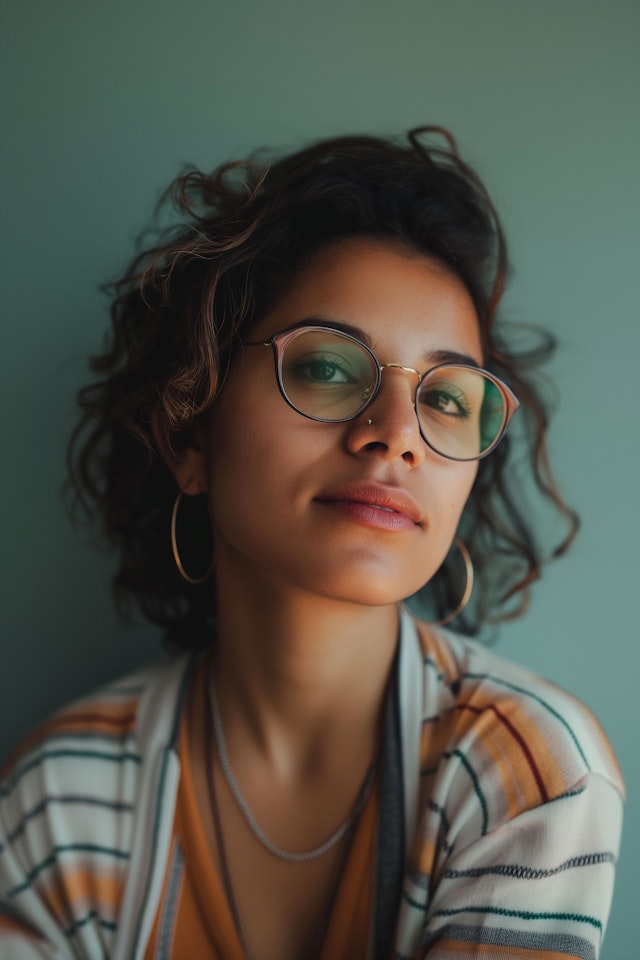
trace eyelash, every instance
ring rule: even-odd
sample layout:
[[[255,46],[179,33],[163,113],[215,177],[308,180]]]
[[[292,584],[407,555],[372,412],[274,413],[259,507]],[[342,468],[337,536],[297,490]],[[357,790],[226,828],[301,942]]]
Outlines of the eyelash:
[[[321,365],[326,368],[330,368],[332,372],[340,371],[345,378],[344,382],[353,384],[357,381],[348,371],[342,363],[335,359],[330,359],[325,356],[319,356],[307,359],[300,358],[296,363],[293,369],[296,375],[302,379],[306,379],[312,382],[323,383],[321,382],[330,383],[330,378],[315,378],[309,375],[315,365]]]
[[[445,416],[463,419],[468,419],[471,414],[471,405],[461,397],[456,397],[442,389],[434,388],[420,396],[420,401],[423,405],[432,407]],[[438,404],[429,403],[427,400],[435,395],[439,403],[443,397],[448,402],[454,403],[458,410],[458,413],[449,413],[445,410],[439,408]]]

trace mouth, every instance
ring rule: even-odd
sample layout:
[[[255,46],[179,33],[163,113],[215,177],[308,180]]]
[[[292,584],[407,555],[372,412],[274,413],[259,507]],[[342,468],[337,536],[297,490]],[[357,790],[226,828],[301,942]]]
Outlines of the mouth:
[[[368,525],[382,527],[389,529],[409,529],[422,524],[423,516],[416,502],[406,490],[383,484],[361,484],[356,483],[330,489],[316,498],[317,502],[335,507],[355,519]]]

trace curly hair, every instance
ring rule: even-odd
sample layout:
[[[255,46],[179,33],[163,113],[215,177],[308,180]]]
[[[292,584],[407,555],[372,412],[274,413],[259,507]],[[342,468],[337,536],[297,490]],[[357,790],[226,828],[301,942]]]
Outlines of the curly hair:
[[[513,329],[496,319],[508,271],[506,243],[495,209],[478,175],[460,158],[454,139],[440,127],[425,127],[409,132],[407,141],[363,136],[329,138],[272,162],[258,154],[247,161],[224,164],[209,175],[190,168],[172,183],[158,206],[174,218],[110,288],[112,329],[104,352],[90,361],[97,379],[78,393],[82,416],[69,444],[69,484],[75,499],[120,555],[114,586],[121,611],[128,612],[134,599],[146,617],[163,627],[172,643],[192,647],[210,641],[215,622],[215,593],[212,583],[189,584],[179,575],[172,558],[169,539],[171,509],[178,489],[155,443],[151,418],[176,453],[188,446],[196,419],[212,405],[237,348],[253,324],[285,294],[300,272],[323,247],[350,236],[395,243],[438,260],[462,281],[476,308],[486,368],[508,382],[521,401],[520,428],[479,464],[477,477],[459,527],[473,558],[478,588],[458,624],[464,632],[477,633],[482,624],[517,616],[527,605],[530,585],[539,577],[544,561],[565,551],[577,530],[577,519],[558,493],[547,458],[546,435],[549,407],[537,368],[552,353],[553,337],[538,330],[526,349],[513,347]],[[565,527],[556,544],[544,549],[533,532],[531,492],[559,514]],[[429,585],[438,617],[456,604],[455,577],[447,562]],[[195,543],[205,524],[194,519],[186,541]]]

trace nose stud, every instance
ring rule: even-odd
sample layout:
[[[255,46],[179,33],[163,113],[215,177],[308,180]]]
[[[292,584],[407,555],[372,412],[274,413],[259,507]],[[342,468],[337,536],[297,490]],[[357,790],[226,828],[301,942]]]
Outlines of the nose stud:
[[[371,420],[373,419],[368,419],[366,422],[368,427],[372,426],[373,421]]]

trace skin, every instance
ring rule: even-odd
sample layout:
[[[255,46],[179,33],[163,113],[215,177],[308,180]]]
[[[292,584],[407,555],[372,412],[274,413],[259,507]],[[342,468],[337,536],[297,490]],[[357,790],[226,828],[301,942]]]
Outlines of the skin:
[[[215,654],[215,675],[230,764],[264,833],[287,849],[311,848],[329,836],[349,811],[378,748],[380,710],[397,640],[398,602],[427,582],[445,558],[476,475],[477,463],[447,460],[429,448],[420,435],[413,403],[417,377],[406,370],[386,369],[376,401],[355,421],[331,424],[311,421],[287,406],[277,389],[271,351],[259,346],[241,350],[208,417],[200,425],[197,444],[178,461],[168,460],[180,487],[189,494],[207,491],[214,533],[219,622]],[[466,289],[440,263],[402,248],[363,240],[343,241],[318,254],[288,293],[252,330],[249,340],[260,340],[310,317],[354,325],[365,331],[380,362],[398,362],[423,372],[434,364],[436,351],[453,351],[483,361],[476,313]],[[247,830],[216,767],[216,782],[240,914],[254,919],[248,934],[253,957],[270,960],[270,942],[280,959],[299,955],[311,938],[327,895],[335,859],[330,855],[292,869],[266,854]],[[363,481],[405,491],[418,507],[418,520],[394,529],[326,498],[337,485]],[[199,790],[202,808],[208,807],[204,781]],[[216,856],[212,827],[207,814],[207,831]]]

